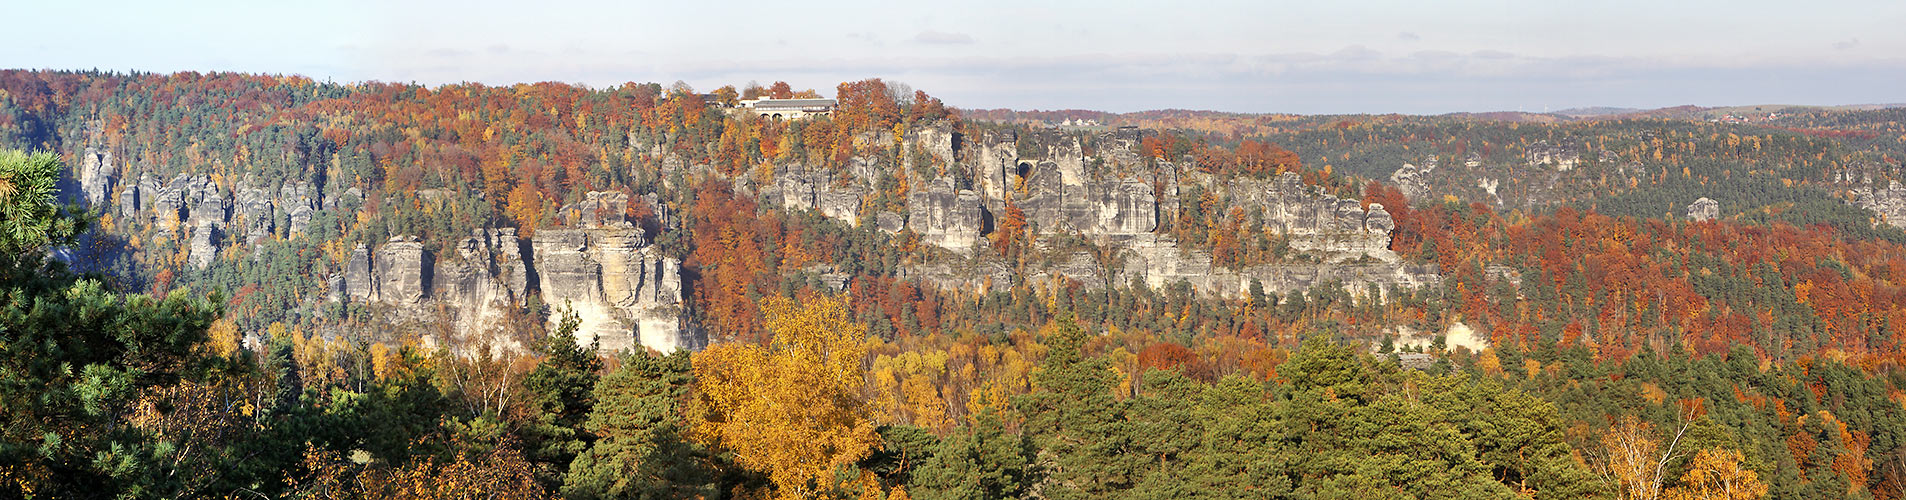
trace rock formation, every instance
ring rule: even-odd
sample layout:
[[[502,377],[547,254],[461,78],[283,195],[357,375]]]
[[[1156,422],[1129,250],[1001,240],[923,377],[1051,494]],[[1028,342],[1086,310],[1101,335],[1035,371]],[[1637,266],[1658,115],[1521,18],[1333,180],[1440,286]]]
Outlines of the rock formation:
[[[1572,150],[1552,144],[1543,139],[1528,147],[1525,155],[1529,166],[1549,166],[1558,171],[1569,171],[1580,164],[1580,154]]]
[[[1184,281],[1203,293],[1234,297],[1247,292],[1253,282],[1274,293],[1304,292],[1317,285],[1336,284],[1357,295],[1440,283],[1435,265],[1406,265],[1387,247],[1395,222],[1382,205],[1338,198],[1306,184],[1294,172],[1267,179],[1218,178],[1189,167],[1189,162],[1146,161],[1136,153],[1142,132],[1123,129],[1095,138],[1095,157],[1088,157],[1075,137],[1039,134],[1023,139],[989,132],[963,144],[962,158],[976,190],[958,190],[952,179],[939,178],[912,188],[906,227],[921,236],[921,242],[968,254],[991,228],[990,218],[1008,202],[1021,209],[1041,249],[1059,235],[1077,235],[1101,249],[1063,251],[1041,268],[1029,269],[1024,281],[1039,286],[1063,278],[1091,287],[1139,283],[1159,289]],[[1216,268],[1208,252],[1181,247],[1170,235],[1156,232],[1182,204],[1181,182],[1232,203],[1222,209],[1243,208],[1270,231],[1285,236],[1293,249],[1326,261],[1259,265],[1240,270]],[[905,269],[904,277],[941,287],[974,290],[1012,284],[1017,279],[1009,269],[986,260],[963,264],[928,261]],[[1410,182],[1436,168],[1432,161],[1422,168],[1406,165],[1397,177],[1426,197],[1427,182]],[[1049,145],[1043,155],[1019,157],[1018,138]]]
[[[74,170],[75,180],[79,186],[80,193],[79,200],[88,206],[103,207],[112,200],[113,183],[118,172],[113,160],[112,151],[88,147],[80,154],[79,163]]]
[[[1688,211],[1687,216],[1689,220],[1696,221],[1708,221],[1716,219],[1720,216],[1720,208],[1719,203],[1714,200],[1704,197],[1698,199],[1688,206]]]
[[[581,321],[578,341],[612,351],[642,347],[666,351],[682,348],[700,348],[702,341],[685,333],[682,286],[679,261],[663,256],[642,237],[640,229],[625,224],[540,230],[531,240],[528,253],[512,228],[478,229],[446,251],[444,257],[433,256],[416,237],[396,236],[374,249],[364,244],[354,249],[334,285],[343,289],[332,296],[345,300],[379,305],[415,317],[424,317],[438,305],[451,310],[461,332],[482,331],[502,317],[506,308],[522,305],[530,292],[541,292],[542,300],[556,310],[572,309]],[[551,316],[551,328],[560,324],[560,314]]]
[[[1849,190],[1854,204],[1873,211],[1888,223],[1898,227],[1906,228],[1906,187],[1896,180],[1891,180],[1885,188],[1875,188],[1869,184]]]
[[[590,229],[560,229],[539,231],[531,240],[543,301],[557,308],[573,308],[582,321],[577,339],[584,343],[595,342],[604,350],[619,350],[642,346],[667,352],[679,348],[699,348],[701,342],[684,334],[680,262],[662,255],[633,228],[594,228]]]
[[[1421,167],[1412,164],[1406,163],[1391,174],[1390,180],[1404,195],[1406,199],[1414,201],[1423,199],[1429,195],[1431,189],[1429,176],[1436,169],[1436,161],[1432,158]]]
[[[858,226],[861,204],[866,190],[854,185],[838,185],[828,171],[787,168],[777,171],[775,184],[765,192],[769,198],[779,198],[781,208],[788,210],[816,210],[825,216],[846,222],[851,226]]]
[[[430,256],[416,237],[406,236],[395,236],[379,248],[375,257],[377,276],[376,281],[380,299],[385,303],[408,304],[418,304],[429,290],[432,265]]]
[[[940,178],[916,187],[909,197],[909,214],[907,227],[920,235],[922,242],[966,255],[977,245],[982,233],[982,208],[979,195],[970,190],[954,190],[952,179]]]

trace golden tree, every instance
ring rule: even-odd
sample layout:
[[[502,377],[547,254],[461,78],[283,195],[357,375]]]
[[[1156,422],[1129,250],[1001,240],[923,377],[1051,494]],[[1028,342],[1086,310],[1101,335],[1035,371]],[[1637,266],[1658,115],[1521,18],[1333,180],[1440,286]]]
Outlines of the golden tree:
[[[1751,500],[1767,497],[1769,486],[1759,481],[1756,473],[1741,466],[1743,455],[1740,451],[1712,448],[1699,451],[1690,461],[1688,469],[1681,477],[1682,485],[1667,492],[1663,497],[1672,500]]]
[[[1624,418],[1606,432],[1602,438],[1605,455],[1605,461],[1600,469],[1604,476],[1616,484],[1618,497],[1627,500],[1655,500],[1662,497],[1662,489],[1667,465],[1679,457],[1674,451],[1689,428],[1684,424],[1664,449],[1659,439],[1654,436],[1655,430],[1653,426],[1631,415]]]
[[[704,411],[695,429],[700,440],[731,450],[741,465],[767,474],[782,498],[814,498],[832,495],[834,473],[869,455],[879,443],[865,403],[860,399],[865,377],[862,365],[868,350],[865,325],[853,322],[842,300],[817,297],[804,299],[802,304],[779,297],[764,301],[765,325],[773,336],[769,345],[730,343],[717,345],[695,355],[693,361]]]

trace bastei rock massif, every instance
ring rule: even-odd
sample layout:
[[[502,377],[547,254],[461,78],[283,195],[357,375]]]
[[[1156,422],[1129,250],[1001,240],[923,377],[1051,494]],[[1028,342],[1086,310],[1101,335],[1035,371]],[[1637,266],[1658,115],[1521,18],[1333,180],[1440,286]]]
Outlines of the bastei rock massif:
[[[1192,162],[1142,158],[1138,150],[1146,132],[1128,128],[1085,135],[1048,130],[981,129],[967,134],[944,122],[907,131],[899,140],[885,133],[862,138],[870,144],[900,143],[911,153],[898,160],[856,155],[843,169],[791,163],[775,164],[770,176],[740,175],[731,179],[739,192],[781,210],[808,211],[862,230],[908,235],[933,252],[898,269],[898,277],[944,289],[978,291],[1017,284],[1041,287],[1073,283],[1088,287],[1185,286],[1201,294],[1236,298],[1253,292],[1304,293],[1318,286],[1337,286],[1356,296],[1439,284],[1436,266],[1405,262],[1387,248],[1395,224],[1383,206],[1335,196],[1289,172],[1264,178],[1222,178],[1194,168]],[[609,351],[643,347],[665,351],[703,348],[709,337],[694,323],[682,261],[652,240],[682,226],[664,197],[613,190],[581,193],[558,210],[562,224],[529,232],[505,226],[479,228],[459,237],[391,234],[303,257],[322,278],[301,286],[330,304],[379,310],[390,321],[437,323],[456,335],[480,337],[507,318],[511,310],[534,302],[578,315],[578,340]],[[234,259],[265,242],[305,236],[319,219],[383,203],[452,204],[467,195],[434,190],[383,200],[368,200],[365,187],[312,174],[273,180],[254,175],[228,178],[168,171],[104,147],[87,147],[70,182],[73,197],[164,238],[180,241],[186,272],[207,270],[222,258]],[[1288,245],[1292,259],[1227,267],[1216,264],[1209,249],[1181,243],[1165,229],[1185,203],[1220,199],[1218,210],[1249,216]],[[1009,266],[989,243],[1009,211],[1018,212],[1042,257],[1030,266]],[[659,162],[667,175],[721,175],[665,151],[630,148]],[[897,171],[913,179],[903,199],[878,202]],[[853,276],[834,272],[824,277],[836,290],[846,287]],[[628,216],[639,211],[653,228]]]

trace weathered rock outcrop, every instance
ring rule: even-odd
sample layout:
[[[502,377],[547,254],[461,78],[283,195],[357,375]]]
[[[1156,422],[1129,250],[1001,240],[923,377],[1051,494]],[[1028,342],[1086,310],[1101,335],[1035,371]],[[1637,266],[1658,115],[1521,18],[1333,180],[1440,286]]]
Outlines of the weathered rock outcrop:
[[[1429,195],[1431,188],[1429,177],[1436,167],[1436,161],[1432,158],[1420,167],[1414,164],[1406,163],[1391,174],[1390,181],[1404,194],[1406,199],[1414,201],[1424,199]]]
[[[1688,206],[1688,211],[1687,218],[1693,221],[1708,221],[1716,219],[1720,216],[1720,207],[1717,201],[1704,197],[1698,199]]]
[[[909,197],[909,210],[908,227],[921,236],[921,242],[950,250],[963,255],[970,253],[982,235],[983,213],[979,195],[970,190],[955,190],[952,179],[941,178],[916,187]]]
[[[287,236],[301,234],[305,232],[322,202],[319,192],[309,181],[289,181],[280,186],[278,198],[273,203],[281,209],[284,220],[285,233]],[[281,215],[274,213],[274,220]]]
[[[684,334],[680,262],[661,254],[633,229],[598,228],[594,229],[564,229],[539,231],[532,239],[537,270],[544,301],[558,308],[572,307],[582,320],[578,341],[598,343],[603,350],[619,350],[642,346],[664,351],[680,348],[700,348],[701,341]]]
[[[1526,152],[1526,158],[1530,167],[1543,166],[1549,166],[1558,171],[1568,171],[1580,165],[1580,153],[1564,147],[1550,144],[1545,139],[1530,146]]]
[[[1008,195],[1015,187],[1016,180],[1020,177],[1020,165],[1014,136],[1009,133],[985,132],[966,146],[965,160],[973,173],[975,187],[989,203],[997,204],[1006,199]],[[997,205],[989,205],[990,208],[999,209]]]
[[[1898,180],[1888,181],[1887,187],[1875,188],[1870,184],[1850,189],[1854,204],[1873,211],[1888,223],[1898,227],[1906,228],[1906,185],[1902,185]]]
[[[344,288],[343,296],[351,300],[368,302],[380,300],[378,292],[378,282],[372,260],[372,251],[366,244],[358,244],[352,252],[346,264],[345,271],[339,280]]]
[[[679,348],[700,348],[703,342],[684,326],[683,295],[679,263],[648,244],[639,228],[625,225],[541,230],[531,239],[528,253],[512,228],[477,230],[445,251],[449,256],[434,256],[415,237],[398,236],[375,248],[360,244],[350,255],[343,273],[332,283],[342,291],[332,295],[338,299],[379,305],[405,316],[425,319],[440,306],[451,312],[460,332],[484,332],[510,307],[521,306],[529,293],[540,291],[543,301],[558,309],[571,308],[580,318],[579,342],[598,343],[602,350],[619,350],[644,347],[667,351]],[[560,320],[559,315],[551,318],[553,328]]]
[[[922,236],[922,242],[967,253],[991,227],[989,218],[1009,203],[1021,210],[1042,252],[1059,251],[1025,272],[1024,281],[1038,286],[1063,278],[1090,287],[1138,283],[1157,288],[1185,281],[1202,293],[1230,296],[1246,293],[1253,282],[1274,293],[1301,292],[1322,284],[1336,284],[1355,294],[1421,286],[1441,281],[1433,265],[1406,265],[1387,247],[1396,222],[1382,205],[1339,198],[1307,184],[1294,172],[1263,180],[1216,177],[1189,167],[1189,162],[1147,161],[1136,152],[1144,133],[1128,128],[1096,137],[1091,157],[1075,137],[1039,132],[1021,139],[989,132],[964,143],[960,156],[975,188],[971,197],[945,177],[915,186],[910,196],[907,227]],[[1267,230],[1285,237],[1292,249],[1324,262],[1297,261],[1232,270],[1215,267],[1208,252],[1184,248],[1158,229],[1184,204],[1181,183],[1230,202],[1222,210],[1243,209]],[[906,269],[904,277],[938,286],[966,289],[1009,284],[1019,279],[1010,270],[981,261],[969,265],[929,261]],[[1425,167],[1406,166],[1397,176],[1425,196],[1428,184],[1417,178],[1435,168],[1433,161]],[[1062,250],[1049,248],[1059,235],[1079,235],[1097,249]],[[1043,154],[1020,155],[1019,139],[1047,145]]]
[[[836,183],[831,173],[819,170],[810,170],[796,167],[783,169],[777,172],[774,186],[765,191],[770,198],[779,198],[781,207],[787,210],[816,210],[825,216],[846,222],[851,226],[858,226],[861,206],[866,190],[853,184],[843,185]]]
[[[239,227],[234,231],[249,245],[255,246],[272,236],[277,224],[272,192],[265,188],[240,184],[233,207],[233,224]]]
[[[430,285],[431,257],[416,237],[395,236],[378,249],[375,259],[377,267],[377,285],[380,300],[387,303],[416,304],[423,300]]]
[[[875,214],[875,220],[876,228],[883,232],[891,234],[901,232],[905,227],[905,216],[895,212],[882,211]]]
[[[208,267],[215,261],[218,252],[217,241],[219,237],[219,227],[214,224],[204,224],[191,227],[188,244],[188,257],[191,264],[198,269],[204,269]]]
[[[87,146],[80,156],[78,165],[74,172],[80,191],[79,199],[88,206],[103,207],[112,200],[111,194],[114,182],[118,172],[113,162],[113,155],[111,151]]]

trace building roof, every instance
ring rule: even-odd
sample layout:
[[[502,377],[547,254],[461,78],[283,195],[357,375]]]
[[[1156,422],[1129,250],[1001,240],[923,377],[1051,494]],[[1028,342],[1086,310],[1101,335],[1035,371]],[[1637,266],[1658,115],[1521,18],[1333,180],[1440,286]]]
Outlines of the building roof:
[[[837,105],[837,101],[833,99],[763,99],[754,102],[748,106],[757,109],[795,109],[821,107],[831,108]]]

